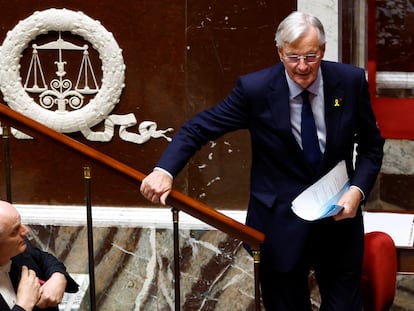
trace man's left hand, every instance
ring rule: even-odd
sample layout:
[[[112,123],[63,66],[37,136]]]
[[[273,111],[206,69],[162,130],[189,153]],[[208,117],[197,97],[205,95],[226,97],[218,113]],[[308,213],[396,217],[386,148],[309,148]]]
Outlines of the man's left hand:
[[[336,220],[336,221],[348,218],[353,218],[356,216],[359,205],[362,198],[362,193],[357,188],[351,187],[348,191],[343,194],[339,200],[338,199],[337,205],[343,206],[344,208],[340,213],[332,217]]]
[[[62,273],[56,272],[40,287],[40,298],[36,306],[40,308],[54,307],[61,303],[64,293],[66,286],[67,281],[65,276]]]

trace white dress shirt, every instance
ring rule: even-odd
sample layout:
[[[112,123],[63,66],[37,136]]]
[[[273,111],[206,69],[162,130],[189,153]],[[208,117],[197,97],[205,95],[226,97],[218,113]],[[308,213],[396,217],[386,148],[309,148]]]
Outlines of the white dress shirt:
[[[16,302],[16,294],[15,292],[9,276],[9,273],[11,265],[11,261],[9,261],[9,263],[0,267],[0,293],[11,309],[13,308]]]

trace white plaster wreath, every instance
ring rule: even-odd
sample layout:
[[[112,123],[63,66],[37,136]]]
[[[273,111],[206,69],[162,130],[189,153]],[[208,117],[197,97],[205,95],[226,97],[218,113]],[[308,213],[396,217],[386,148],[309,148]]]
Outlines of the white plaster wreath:
[[[171,128],[164,130],[156,130],[156,123],[152,121],[145,121],[139,125],[140,134],[126,132],[126,128],[137,123],[135,117],[132,113],[125,116],[109,115],[119,100],[124,85],[125,73],[125,66],[122,55],[122,51],[119,47],[112,34],[103,27],[100,22],[92,19],[83,13],[72,11],[68,9],[52,9],[34,12],[31,16],[19,22],[7,35],[0,49],[0,86],[4,99],[11,108],[59,132],[66,133],[81,131],[87,139],[97,141],[108,141],[112,138],[114,125],[121,125],[120,137],[125,140],[136,143],[143,143],[151,137],[163,137],[168,140],[171,139],[163,134],[172,130]],[[101,85],[95,97],[90,100],[88,104],[77,110],[61,112],[52,111],[43,108],[34,101],[26,92],[21,82],[20,69],[20,61],[23,51],[27,48],[29,43],[39,35],[48,33],[50,31],[68,31],[75,35],[79,35],[92,44],[93,48],[99,53],[99,57],[102,63],[102,69],[103,75]],[[101,132],[94,132],[90,128],[105,120],[105,130]]]

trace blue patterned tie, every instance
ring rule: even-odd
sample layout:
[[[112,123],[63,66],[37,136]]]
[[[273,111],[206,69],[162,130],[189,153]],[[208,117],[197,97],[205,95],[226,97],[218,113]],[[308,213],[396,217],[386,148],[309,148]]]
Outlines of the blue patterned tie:
[[[301,119],[301,129],[302,147],[306,158],[309,164],[315,169],[317,169],[322,156],[320,149],[319,144],[315,122],[309,98],[309,91],[305,90],[301,93],[303,102],[302,106]]]

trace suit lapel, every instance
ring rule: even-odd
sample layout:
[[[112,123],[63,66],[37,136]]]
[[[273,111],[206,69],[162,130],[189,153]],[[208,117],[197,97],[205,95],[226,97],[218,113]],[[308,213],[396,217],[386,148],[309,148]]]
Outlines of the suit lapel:
[[[276,72],[275,77],[270,86],[270,89],[267,97],[269,108],[272,114],[274,122],[274,126],[276,127],[279,134],[287,144],[289,148],[294,148],[300,151],[300,147],[293,135],[291,125],[290,117],[289,94],[289,90],[285,76],[284,67],[280,66],[278,72]]]
[[[0,293],[0,310],[4,311],[8,311],[10,310],[9,306],[5,300],[4,299],[2,295]]]
[[[341,127],[341,120],[343,113],[344,104],[343,99],[345,94],[342,88],[339,80],[337,76],[329,71],[329,67],[322,63],[321,67],[324,84],[325,115],[326,129],[326,148],[325,157],[329,157],[329,151],[332,150],[331,147],[339,136],[339,130]]]

